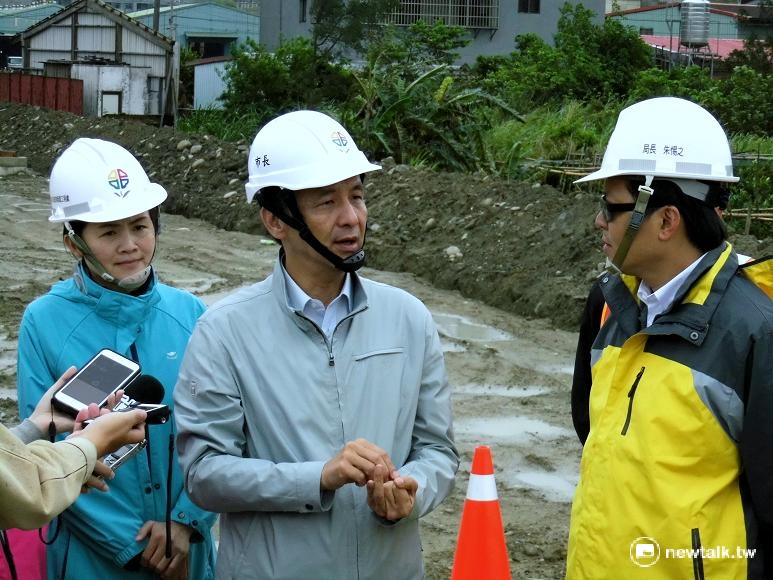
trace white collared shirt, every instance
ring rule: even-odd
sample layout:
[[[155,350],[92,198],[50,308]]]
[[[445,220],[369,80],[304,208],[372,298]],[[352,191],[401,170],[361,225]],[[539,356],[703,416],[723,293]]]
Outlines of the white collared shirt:
[[[698,264],[705,254],[703,254],[673,278],[656,291],[652,292],[650,287],[642,280],[637,291],[637,295],[642,302],[647,306],[647,321],[646,326],[649,327],[656,316],[666,311],[672,306],[677,292],[681,286]]]
[[[351,304],[352,286],[351,275],[347,272],[341,292],[327,307],[319,300],[312,298],[295,282],[282,265],[289,305],[296,311],[300,311],[320,328],[327,338],[331,337],[336,325],[351,312]]]

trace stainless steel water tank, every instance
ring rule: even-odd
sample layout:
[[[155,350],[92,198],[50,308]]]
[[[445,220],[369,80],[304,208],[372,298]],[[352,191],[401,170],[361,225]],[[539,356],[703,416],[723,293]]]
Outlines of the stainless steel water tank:
[[[681,2],[680,10],[681,14],[680,31],[680,44],[689,47],[701,47],[708,45],[709,33],[710,16],[709,12],[710,4],[709,0],[685,0]]]

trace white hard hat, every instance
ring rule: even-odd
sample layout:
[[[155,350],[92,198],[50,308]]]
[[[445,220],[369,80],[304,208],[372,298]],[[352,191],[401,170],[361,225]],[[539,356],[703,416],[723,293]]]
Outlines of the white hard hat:
[[[101,223],[119,220],[143,213],[161,204],[168,197],[165,189],[158,184],[151,182],[141,165],[131,153],[116,143],[98,139],[78,138],[57,159],[51,171],[49,186],[52,210],[49,221],[54,222],[82,221],[94,223]]]
[[[606,149],[600,169],[576,181],[579,183],[623,175],[638,175],[656,178],[669,178],[728,182],[736,182],[740,179],[733,175],[731,152],[727,137],[719,123],[707,110],[688,100],[672,97],[659,97],[640,102],[628,107],[621,112]]]
[[[319,111],[300,110],[279,116],[262,127],[254,139],[249,152],[248,164],[249,178],[245,188],[248,202],[252,201],[255,194],[262,188],[276,186],[294,191],[331,185],[363,173],[381,169],[379,165],[372,164],[358,148],[350,135],[337,121]]]

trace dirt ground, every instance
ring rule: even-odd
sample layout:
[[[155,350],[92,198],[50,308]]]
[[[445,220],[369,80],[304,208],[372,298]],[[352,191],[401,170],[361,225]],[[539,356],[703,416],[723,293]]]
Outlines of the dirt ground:
[[[602,266],[598,234],[592,226],[599,192],[575,190],[565,193],[543,183],[503,181],[489,176],[437,172],[398,166],[388,159],[381,161],[385,171],[369,173],[366,183],[370,215],[368,245],[369,265],[380,269],[413,273],[438,287],[460,291],[464,295],[523,316],[545,318],[560,328],[575,330],[587,289]],[[243,187],[249,142],[225,142],[208,135],[188,135],[167,127],[160,128],[121,118],[87,118],[18,104],[0,103],[0,150],[10,150],[27,157],[30,169],[47,176],[55,157],[77,137],[97,137],[116,141],[134,152],[153,179],[164,185],[171,194],[164,211],[204,220],[220,228],[256,234],[264,233],[256,207],[246,204]],[[773,251],[773,241],[759,242],[747,236],[733,239],[738,250],[757,257]]]
[[[515,578],[559,578],[562,574],[571,493],[577,478],[579,447],[570,428],[568,398],[574,333],[554,329],[545,320],[528,320],[462,296],[458,291],[440,290],[412,275],[365,268],[364,274],[381,281],[403,287],[422,299],[432,311],[441,333],[453,392],[457,440],[463,460],[454,494],[437,510],[422,521],[428,579],[449,578],[474,446],[486,444],[492,447],[504,527]],[[15,424],[15,341],[18,324],[24,305],[72,270],[72,261],[62,248],[59,228],[48,223],[47,181],[37,174],[0,178],[0,245],[3,249],[0,278],[0,419],[6,424]],[[271,270],[278,246],[263,236],[224,231],[202,221],[175,215],[163,215],[157,267],[164,281],[199,294],[210,304],[230,289],[262,278]]]
[[[544,184],[505,182],[481,175],[446,174],[397,166],[385,159],[384,171],[370,174],[366,183],[370,215],[367,245],[369,265],[364,275],[410,290],[432,310],[443,339],[454,399],[456,435],[463,460],[454,494],[422,523],[428,579],[444,579],[450,575],[473,449],[479,444],[492,447],[505,532],[514,579],[551,579],[563,577],[570,503],[577,479],[580,450],[569,416],[569,390],[578,316],[588,288],[600,266],[599,237],[591,226],[597,194],[577,192],[566,194]],[[210,303],[232,288],[264,278],[276,257],[276,246],[262,235],[256,210],[243,201],[247,143],[225,143],[208,136],[193,136],[118,119],[85,119],[29,107],[0,104],[0,150],[11,150],[28,159],[30,174],[0,178],[0,247],[0,403],[0,418],[5,424],[16,422],[14,397],[16,332],[24,305],[71,271],[72,261],[62,248],[59,229],[47,223],[48,204],[46,176],[56,155],[79,135],[113,139],[134,151],[152,176],[170,190],[156,265],[164,281],[199,294]],[[758,256],[771,252],[772,242],[736,237],[737,249]]]

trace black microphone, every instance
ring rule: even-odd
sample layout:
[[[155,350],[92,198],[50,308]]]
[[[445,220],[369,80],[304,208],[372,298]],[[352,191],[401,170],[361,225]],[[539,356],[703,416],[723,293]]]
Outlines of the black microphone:
[[[161,404],[165,393],[164,387],[159,380],[152,376],[143,374],[134,380],[125,390],[123,398],[114,408],[112,412],[122,412],[137,408],[147,411],[146,426],[146,437],[148,424],[154,424],[165,423],[171,414],[167,405]],[[139,443],[124,446],[103,458],[103,462],[114,471],[147,445],[147,439]]]
[[[164,423],[168,420],[170,413],[169,407],[161,403],[164,398],[165,391],[163,386],[158,379],[150,375],[142,374],[133,381],[125,390],[125,394],[129,399],[129,408],[139,408],[147,411],[147,417],[145,421],[148,424],[157,424]],[[124,399],[120,402],[123,403]]]
[[[151,375],[141,374],[128,385],[124,391],[124,396],[120,402],[115,406],[114,411],[121,411],[123,405],[132,406],[138,403],[157,404],[161,403],[165,394],[165,389],[158,379]]]
[[[116,404],[112,412],[122,412],[137,408],[145,410],[148,416],[145,421],[148,424],[156,424],[165,423],[171,414],[167,405],[161,404],[164,398],[165,390],[159,380],[151,375],[141,374],[126,387],[121,401]],[[83,424],[88,425],[92,420],[86,420]]]

